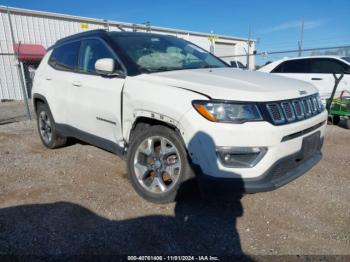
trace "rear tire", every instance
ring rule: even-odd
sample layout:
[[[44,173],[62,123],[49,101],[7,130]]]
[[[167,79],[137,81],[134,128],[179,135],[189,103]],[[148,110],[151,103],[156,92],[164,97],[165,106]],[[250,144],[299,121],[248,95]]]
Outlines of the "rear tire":
[[[39,135],[42,142],[46,147],[52,149],[60,147],[66,144],[67,140],[66,138],[58,134],[55,125],[55,123],[49,108],[46,104],[42,103],[41,102],[38,106],[37,111],[37,126]]]
[[[132,136],[132,140],[128,149],[127,161],[128,167],[128,175],[132,185],[137,193],[146,200],[156,203],[169,203],[177,199],[178,195],[184,193],[185,182],[190,180],[194,175],[192,168],[189,163],[186,149],[180,136],[173,130],[164,126],[157,125],[144,129],[137,129]]]

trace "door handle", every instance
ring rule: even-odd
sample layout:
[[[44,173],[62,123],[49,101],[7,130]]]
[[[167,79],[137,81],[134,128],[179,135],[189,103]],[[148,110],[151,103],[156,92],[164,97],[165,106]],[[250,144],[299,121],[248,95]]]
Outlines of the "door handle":
[[[311,80],[319,81],[324,79],[321,78],[311,78]]]
[[[52,80],[52,79],[53,78],[49,77],[44,78],[49,81]]]
[[[80,87],[82,84],[80,82],[76,81],[77,82],[73,82],[72,85],[75,86]]]

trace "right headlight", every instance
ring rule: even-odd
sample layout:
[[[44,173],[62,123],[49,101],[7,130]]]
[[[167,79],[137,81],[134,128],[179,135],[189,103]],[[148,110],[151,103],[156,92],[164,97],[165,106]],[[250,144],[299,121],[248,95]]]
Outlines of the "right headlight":
[[[252,103],[236,102],[232,102],[209,100],[194,100],[192,103],[195,109],[205,118],[210,121],[215,122],[243,123],[249,121],[259,121],[263,120],[262,116],[256,104]]]

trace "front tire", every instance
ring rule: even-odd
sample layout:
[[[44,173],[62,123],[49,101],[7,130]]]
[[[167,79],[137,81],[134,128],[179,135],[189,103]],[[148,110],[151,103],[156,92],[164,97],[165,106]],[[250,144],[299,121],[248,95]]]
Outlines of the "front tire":
[[[64,137],[59,135],[56,130],[55,123],[49,108],[46,104],[41,103],[38,105],[37,114],[37,126],[39,135],[42,142],[46,147],[52,149],[60,147],[66,144],[67,139]]]
[[[186,150],[180,137],[174,130],[160,125],[152,126],[146,129],[139,129],[133,134],[131,143],[128,150],[127,162],[128,164],[128,175],[132,185],[137,193],[145,199],[151,202],[158,203],[166,203],[173,202],[177,197],[179,193],[184,187],[184,183],[194,177],[192,169],[189,163]]]

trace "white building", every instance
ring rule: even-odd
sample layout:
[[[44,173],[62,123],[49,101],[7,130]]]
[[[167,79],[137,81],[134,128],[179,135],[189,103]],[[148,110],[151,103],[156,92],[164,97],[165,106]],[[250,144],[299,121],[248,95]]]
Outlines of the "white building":
[[[21,81],[27,73],[18,64],[14,49],[14,46],[19,44],[25,46],[26,44],[39,45],[47,48],[53,44],[59,39],[83,31],[95,29],[105,29],[111,31],[149,31],[161,34],[173,35],[188,40],[220,57],[228,62],[233,61],[239,61],[246,66],[247,58],[243,56],[235,57],[235,55],[245,54],[248,49],[248,42],[250,42],[250,54],[255,50],[255,42],[242,38],[229,36],[215,35],[203,33],[167,28],[145,25],[97,19],[45,12],[1,6],[0,7],[0,100],[9,99],[13,99],[18,100],[23,99],[23,95]],[[249,66],[254,69],[254,56],[250,56]]]

